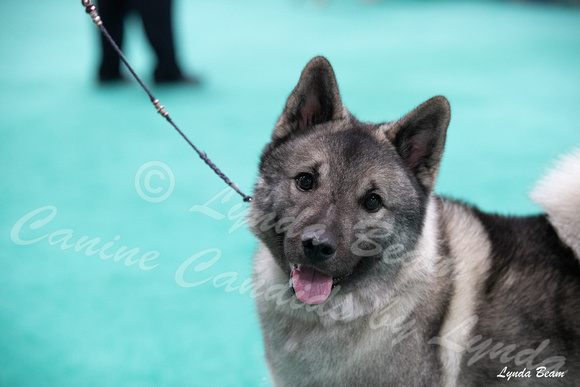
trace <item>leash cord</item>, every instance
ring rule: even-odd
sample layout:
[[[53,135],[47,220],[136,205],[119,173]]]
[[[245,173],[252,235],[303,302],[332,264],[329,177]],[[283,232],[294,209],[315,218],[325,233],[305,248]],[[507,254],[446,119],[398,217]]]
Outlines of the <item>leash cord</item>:
[[[242,197],[244,202],[252,202],[252,197],[244,194],[209,158],[206,153],[199,150],[179,128],[173,121],[165,109],[140,79],[125,57],[121,50],[107,31],[97,11],[96,7],[92,4],[92,0],[81,0],[86,11],[114,49],[117,53],[124,64],[139,84],[148,95],[158,113],[162,115],[194,150],[205,163],[228,185],[238,193]]]

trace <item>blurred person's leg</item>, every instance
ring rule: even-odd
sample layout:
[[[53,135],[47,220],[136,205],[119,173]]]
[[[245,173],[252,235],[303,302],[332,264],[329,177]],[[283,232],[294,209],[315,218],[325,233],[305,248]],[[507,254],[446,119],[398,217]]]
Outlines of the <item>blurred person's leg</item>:
[[[105,27],[118,46],[122,47],[123,37],[124,18],[127,11],[127,5],[125,0],[98,0],[97,7]],[[104,36],[100,34],[102,53],[101,61],[99,69],[99,80],[102,82],[121,80],[120,67],[120,60],[118,55]]]
[[[144,29],[147,37],[157,57],[157,65],[154,74],[156,82],[164,82],[179,81],[184,79],[176,59],[175,44],[173,35],[172,16],[172,0],[135,0],[133,4],[142,17]]]

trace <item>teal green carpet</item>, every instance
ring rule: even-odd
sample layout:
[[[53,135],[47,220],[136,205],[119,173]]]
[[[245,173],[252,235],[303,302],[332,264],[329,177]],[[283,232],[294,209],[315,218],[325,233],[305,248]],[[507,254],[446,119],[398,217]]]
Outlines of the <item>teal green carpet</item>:
[[[219,196],[225,186],[158,115],[136,83],[100,89],[95,82],[98,35],[79,1],[1,1],[0,7],[0,386],[258,386],[270,384],[257,320],[247,287],[255,241],[245,226],[237,227],[244,209],[237,196]],[[551,161],[580,144],[580,13],[578,9],[504,2],[420,2],[386,1],[372,4],[351,0],[324,2],[302,0],[176,1],[176,25],[179,53],[185,70],[203,76],[204,87],[153,88],[176,122],[248,194],[256,176],[259,154],[304,64],[314,55],[325,54],[334,66],[346,106],[363,121],[394,120],[433,95],[445,94],[452,104],[452,119],[437,191],[473,202],[492,212],[523,214],[539,211],[526,195]],[[137,19],[129,20],[126,53],[144,79],[149,82],[153,59]]]

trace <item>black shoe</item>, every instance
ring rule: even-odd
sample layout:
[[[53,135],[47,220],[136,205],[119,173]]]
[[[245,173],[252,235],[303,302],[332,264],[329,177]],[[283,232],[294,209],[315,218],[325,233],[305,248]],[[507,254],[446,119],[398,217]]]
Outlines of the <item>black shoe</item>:
[[[122,83],[127,83],[127,79],[120,74],[121,73],[108,74],[104,74],[100,73],[98,79],[99,83],[103,85],[110,85]]]
[[[191,76],[185,76],[180,74],[176,76],[155,76],[155,83],[162,85],[166,85],[177,84],[193,86],[198,86],[201,84],[201,80],[199,77],[190,75]]]

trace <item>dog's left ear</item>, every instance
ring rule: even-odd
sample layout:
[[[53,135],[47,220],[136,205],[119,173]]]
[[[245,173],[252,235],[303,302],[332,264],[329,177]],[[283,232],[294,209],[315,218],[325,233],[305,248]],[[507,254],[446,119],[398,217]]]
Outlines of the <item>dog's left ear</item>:
[[[385,132],[388,138],[394,146],[406,165],[416,176],[427,194],[433,191],[445,144],[446,134],[450,119],[450,106],[448,100],[442,96],[436,96],[425,102],[399,120],[389,124]]]
[[[303,70],[298,83],[287,100],[286,105],[276,124],[272,137],[273,140],[282,138],[295,131],[305,131],[318,124],[342,118],[344,113],[337,83],[333,69],[326,58],[319,56],[310,60]]]

